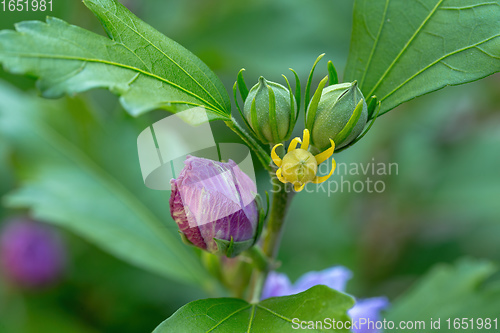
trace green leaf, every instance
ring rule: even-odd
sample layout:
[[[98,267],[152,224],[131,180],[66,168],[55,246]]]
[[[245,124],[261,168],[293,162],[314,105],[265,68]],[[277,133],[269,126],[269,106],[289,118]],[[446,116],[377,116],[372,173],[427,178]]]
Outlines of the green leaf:
[[[430,319],[441,321],[441,331],[456,332],[460,330],[454,329],[448,330],[446,319],[463,318],[497,318],[500,307],[500,286],[498,278],[491,280],[493,274],[498,271],[497,267],[490,262],[467,259],[459,262],[455,265],[442,265],[437,267],[426,276],[413,288],[406,294],[400,297],[391,307],[387,314],[386,318],[397,323],[401,321],[425,321],[425,328],[417,331],[422,332],[434,332],[439,331],[430,328]],[[469,328],[468,332],[476,331]]]
[[[170,216],[168,205],[168,192],[152,191],[144,185],[137,157],[137,137],[140,132],[130,117],[111,117],[106,121],[97,119],[82,101],[74,100],[63,100],[59,103],[51,102],[22,93],[0,82],[0,140],[5,140],[14,149],[16,161],[16,170],[21,187],[5,198],[3,202],[12,207],[29,208],[34,216],[42,220],[62,226],[87,239],[119,258],[142,268],[170,278],[188,283],[207,285],[213,282],[191,248],[183,245],[177,233],[178,229]]]
[[[500,71],[500,0],[487,1],[469,0],[422,0],[416,1],[356,0],[354,10],[354,20],[350,50],[344,81],[349,82],[357,80],[360,88],[365,96],[376,95],[382,103],[381,115],[402,103],[422,95],[442,88],[449,85],[457,85],[477,80],[494,73]]]
[[[345,322],[350,321],[346,313],[354,304],[354,300],[349,296],[322,285],[320,285],[298,294],[289,296],[266,299],[256,304],[251,304],[243,300],[230,298],[206,299],[192,302],[184,306],[155,329],[154,333],[181,332],[191,333],[212,332],[253,332],[257,333],[266,332],[297,332],[293,320],[297,322],[304,321],[322,321],[327,318]],[[327,329],[324,325],[322,329],[312,329],[308,332],[349,332],[349,330],[339,330]]]
[[[38,21],[25,21],[16,25],[16,31],[5,30],[0,32],[0,60],[8,71],[18,74],[26,74],[39,78],[38,85],[44,97],[52,98],[84,91],[94,88],[107,88],[121,97],[120,102],[129,113],[136,116],[154,109],[162,109],[175,112],[195,106],[203,106],[208,110],[209,119],[230,119],[230,101],[223,84],[211,70],[199,59],[184,47],[169,39],[139,19],[115,0],[86,0],[85,4],[99,18],[111,40],[55,18],[48,18],[46,23]]]

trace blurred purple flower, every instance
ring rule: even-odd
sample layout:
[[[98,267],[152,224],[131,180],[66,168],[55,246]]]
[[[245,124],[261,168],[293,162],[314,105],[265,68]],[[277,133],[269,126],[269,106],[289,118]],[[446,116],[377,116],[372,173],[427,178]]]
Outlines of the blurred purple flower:
[[[170,208],[172,217],[189,242],[198,247],[213,253],[218,253],[220,250],[214,238],[230,242],[231,238],[242,245],[235,251],[240,252],[253,245],[255,241],[259,219],[259,211],[255,196],[257,192],[255,183],[244,173],[240,169],[234,161],[230,160],[226,163],[196,157],[188,156],[185,161],[185,166],[178,178],[171,180],[172,191],[170,199]]]
[[[347,312],[352,319],[354,323],[354,321],[360,322],[360,318],[374,322],[381,319],[380,312],[388,307],[389,305],[388,299],[385,297],[376,297],[372,298],[357,300],[354,307]],[[364,325],[363,327],[353,331],[356,333],[376,333],[380,331],[373,327],[369,328],[368,325]]]
[[[263,288],[262,295],[262,299],[273,297],[285,296],[295,294],[295,291],[289,279],[286,274],[278,273],[273,271],[269,273]]]
[[[341,266],[336,266],[317,272],[309,272],[303,275],[292,285],[286,274],[274,272],[270,272],[263,288],[262,299],[291,295],[305,291],[316,285],[325,285],[333,289],[344,292],[348,280],[352,277],[352,273],[346,268]],[[357,300],[356,304],[347,312],[353,321],[358,321],[362,318],[372,321],[376,321],[381,319],[380,312],[389,306],[388,298],[382,297],[376,297],[367,299]],[[364,327],[352,330],[356,333],[375,333],[379,330],[373,329],[368,329],[365,324]]]
[[[61,277],[65,267],[66,259],[66,250],[59,235],[56,230],[46,225],[32,221],[26,218],[15,218],[5,224],[0,237],[0,259],[1,269],[5,276],[13,283],[22,287],[29,288],[39,288],[47,286],[55,282]]]
[[[341,266],[337,266],[318,272],[309,272],[303,275],[298,279],[294,285],[294,293],[298,293],[307,290],[316,285],[322,284],[327,286],[335,290],[344,291],[348,280],[352,277],[352,273],[346,268]]]

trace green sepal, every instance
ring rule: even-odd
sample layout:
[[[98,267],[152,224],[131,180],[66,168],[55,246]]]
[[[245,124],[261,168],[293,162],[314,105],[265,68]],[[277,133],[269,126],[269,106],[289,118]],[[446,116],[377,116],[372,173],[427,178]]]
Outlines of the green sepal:
[[[349,136],[359,120],[361,113],[363,109],[363,99],[361,99],[357,105],[347,124],[344,127],[341,132],[338,133],[333,140],[337,146],[338,145],[339,145]]]
[[[298,112],[295,111],[294,107],[295,107],[293,102],[294,98],[289,81],[285,75],[282,75],[284,78],[287,84],[288,90],[289,88],[290,96],[291,108],[290,117],[289,122],[290,120],[289,129],[284,139],[284,140],[288,140],[291,135],[297,119]]]
[[[371,121],[369,125],[361,135],[348,145],[341,148],[337,151],[335,152],[340,152],[350,147],[359,141],[366,135],[373,125],[375,121],[378,117],[380,113],[381,107],[381,103],[382,102],[378,101],[375,115]]]
[[[186,236],[183,232],[179,230],[178,232],[179,232],[181,239],[183,243],[189,246],[195,246]]]
[[[255,195],[255,199],[259,213],[259,218],[257,227],[256,232],[254,238],[254,245],[256,244],[262,232],[264,224],[268,214],[269,210],[269,196],[267,190],[266,192],[267,204],[267,208],[266,212],[264,211],[261,196],[258,194]]]
[[[304,99],[305,106],[306,111],[309,103],[310,90],[312,82],[314,71],[319,61],[324,57],[325,53],[324,53],[319,56],[318,57],[314,63],[309,75],[306,86],[305,93],[305,101]]]
[[[298,119],[299,112],[301,107],[301,86],[299,77],[297,73],[291,68],[289,68],[290,72],[291,70],[295,77],[295,84],[296,82],[295,89],[295,98],[297,105],[297,109],[295,117],[295,119]]]
[[[237,78],[238,88],[243,101],[244,103],[249,93],[249,91],[244,80],[243,73],[245,70],[243,67],[239,72],[237,76]]]
[[[258,120],[256,106],[256,101],[257,100],[253,99],[251,104],[251,108],[250,123],[252,124],[252,128],[259,128],[258,125]],[[258,139],[261,141],[265,141],[265,137],[264,139],[260,132],[254,131],[254,133],[257,139]]]
[[[278,143],[281,141],[280,139],[277,121],[276,110],[276,98],[273,89],[268,85],[267,84],[269,103],[269,118],[271,131],[271,135],[273,140],[273,143]],[[293,101],[291,101],[292,103],[293,105]]]
[[[305,110],[307,110],[305,119],[306,121],[306,128],[310,131],[312,131],[312,127],[316,116],[316,112],[322,95],[322,92],[326,83],[328,79],[328,76],[325,76],[320,82],[317,89],[312,98],[308,108]]]
[[[329,85],[334,85],[339,83],[338,75],[334,65],[332,61],[328,61],[327,65],[329,76]]]
[[[368,118],[367,118],[368,120],[372,119],[372,116],[374,111],[378,104],[378,100],[376,96],[374,95],[372,96],[371,96],[367,103]]]
[[[242,252],[250,248],[254,243],[254,239],[250,239],[245,241],[239,242],[234,241],[232,236],[230,241],[214,238],[213,238],[217,245],[218,249],[216,253],[225,255],[229,258],[233,258]]]
[[[239,105],[237,98],[237,89],[238,81],[236,81],[233,86],[233,90],[234,100],[238,110],[241,117],[245,123],[247,127],[254,136],[256,136],[256,134],[252,127],[251,128],[250,124],[245,117]],[[243,101],[244,103],[244,100]]]

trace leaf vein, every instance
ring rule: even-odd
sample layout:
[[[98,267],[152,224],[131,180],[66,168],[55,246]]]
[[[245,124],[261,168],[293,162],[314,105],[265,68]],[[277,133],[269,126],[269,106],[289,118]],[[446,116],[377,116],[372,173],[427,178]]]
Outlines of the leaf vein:
[[[498,56],[496,56],[479,47],[480,46],[477,46],[475,47],[483,53],[487,55],[492,58],[496,59],[500,59],[500,55]],[[497,35],[496,37],[498,37]]]
[[[160,52],[176,66],[180,69],[208,95],[220,108],[219,110],[222,111],[226,109],[214,98],[212,96],[200,83],[181,66],[169,56],[167,54],[139,32],[136,27],[132,27],[124,21],[115,13],[113,13],[104,7],[100,7],[105,11],[109,13],[115,17],[131,30]],[[204,72],[199,69],[193,62],[192,64],[197,67],[200,72],[205,76],[215,89],[222,99],[220,92],[211,80],[206,76]],[[131,20],[131,21],[133,25],[133,20]]]
[[[386,20],[386,16],[388,9],[388,7],[390,0],[386,0],[384,11],[378,32],[368,59],[362,78],[361,78],[359,86],[362,87],[367,73],[371,64],[372,59],[379,42],[381,33],[385,24]]]
[[[469,73],[468,71],[454,67],[446,62],[447,61],[441,60],[438,62],[442,64],[445,66],[454,71],[465,73]]]
[[[220,115],[227,117],[225,113],[218,109],[199,96],[192,92],[172,82],[153,73],[151,73],[136,67],[111,61],[100,59],[87,58],[70,56],[53,55],[37,54],[29,54],[11,53],[13,57],[37,58],[48,59],[56,59],[77,61],[99,63],[110,65],[127,69],[138,72],[145,75],[156,79],[166,83],[201,101],[206,108]],[[6,55],[10,54],[7,51],[5,54]],[[184,103],[187,104],[194,104],[192,103]]]
[[[224,322],[236,314],[245,310],[251,307],[252,305],[248,304],[250,305],[248,305],[237,310],[233,312],[226,317],[224,318],[214,326],[207,331],[205,332],[207,333],[211,332],[216,328],[222,324]]]
[[[487,39],[472,45],[470,45],[461,49],[456,50],[453,52],[449,53],[438,59],[433,62],[416,73],[406,80],[393,90],[381,99],[381,101],[385,100],[386,99],[402,87],[412,80],[417,76],[421,74],[426,70],[445,59],[453,55],[467,50],[473,48],[478,48],[478,46],[487,42],[495,38],[500,37],[500,33]]]
[[[247,331],[247,333],[250,333],[251,327],[252,327],[253,319],[255,315],[255,311],[256,305],[254,304],[253,303],[252,308],[251,314],[250,316],[249,325]]]
[[[441,7],[440,10],[457,10],[472,9],[483,6],[488,6],[493,5],[500,6],[500,4],[499,4],[495,2],[484,2],[486,3],[481,3],[473,5],[467,6],[451,6]]]
[[[408,49],[409,46],[420,32],[421,32],[423,28],[430,19],[435,13],[444,0],[439,0],[438,2],[429,14],[424,20],[419,27],[404,46],[403,48],[389,66],[369,93],[368,92],[367,96],[371,96],[382,82],[383,82],[384,79],[393,68],[396,63],[400,58],[404,52]]]
[[[263,306],[259,304],[257,304],[255,305],[262,309],[267,311],[272,314],[288,322],[293,322],[292,319],[286,317],[269,309],[269,308]]]

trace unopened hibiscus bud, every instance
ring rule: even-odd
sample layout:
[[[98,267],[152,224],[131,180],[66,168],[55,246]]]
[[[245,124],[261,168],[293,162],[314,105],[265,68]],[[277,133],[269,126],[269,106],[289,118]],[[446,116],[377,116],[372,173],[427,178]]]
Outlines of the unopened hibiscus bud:
[[[39,288],[47,286],[57,281],[62,275],[65,269],[66,257],[66,253],[65,248],[57,232],[49,226],[24,218],[17,218],[6,223],[2,231],[0,238],[0,254],[1,270],[9,281],[19,286],[27,288]]]
[[[254,245],[259,235],[263,212],[260,206],[255,183],[244,173],[240,169],[234,161],[230,160],[226,163],[196,157],[188,156],[185,161],[185,166],[178,178],[171,180],[172,190],[170,201],[170,208],[172,217],[178,225],[183,238],[191,244],[212,253],[223,254],[229,257],[235,256]]]
[[[321,94],[319,100],[313,97],[307,109],[306,118],[306,126],[311,133],[311,143],[321,151],[330,148],[330,138],[334,141],[337,149],[346,146],[359,136],[367,123],[368,115],[367,105],[362,93],[358,87],[356,81],[349,83],[335,84],[323,89],[323,85],[320,84],[315,94]]]
[[[249,92],[244,104],[243,115],[257,137],[264,143],[279,143],[287,140],[290,136],[296,121],[297,104],[295,98],[290,89],[286,88],[282,85],[272,82],[260,77],[258,82]]]

